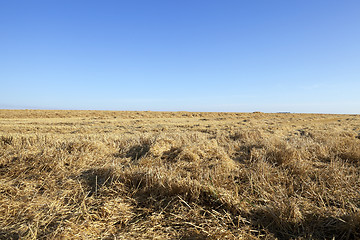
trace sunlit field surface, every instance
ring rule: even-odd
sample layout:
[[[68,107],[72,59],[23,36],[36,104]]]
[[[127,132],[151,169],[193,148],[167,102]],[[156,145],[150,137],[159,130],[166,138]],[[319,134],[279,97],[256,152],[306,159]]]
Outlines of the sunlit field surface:
[[[337,239],[359,239],[360,233],[360,115],[350,115],[234,113],[148,112],[78,111],[0,110],[0,239]]]

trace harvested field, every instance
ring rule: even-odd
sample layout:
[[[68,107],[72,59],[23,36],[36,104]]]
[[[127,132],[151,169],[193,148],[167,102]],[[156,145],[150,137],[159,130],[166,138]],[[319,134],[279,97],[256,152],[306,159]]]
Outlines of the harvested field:
[[[233,113],[149,112],[16,110],[15,110],[0,110],[0,239],[337,239],[360,239],[360,115]]]

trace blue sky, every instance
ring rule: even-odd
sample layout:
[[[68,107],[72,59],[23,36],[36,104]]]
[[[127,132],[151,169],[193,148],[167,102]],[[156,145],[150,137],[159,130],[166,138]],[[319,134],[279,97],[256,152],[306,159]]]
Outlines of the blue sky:
[[[0,108],[75,109],[192,111],[279,112],[360,113],[360,1],[311,0],[180,0],[127,1],[109,0],[100,1],[86,0],[0,0]]]

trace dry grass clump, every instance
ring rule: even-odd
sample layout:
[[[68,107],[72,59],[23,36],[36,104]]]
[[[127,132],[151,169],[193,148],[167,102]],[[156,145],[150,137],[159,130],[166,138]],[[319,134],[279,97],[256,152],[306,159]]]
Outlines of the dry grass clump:
[[[360,239],[360,152],[358,135],[360,119],[355,116],[273,114],[195,113],[167,113],[131,112],[127,115],[123,112],[58,112],[37,111],[32,115],[28,113],[6,111],[1,113],[3,123],[0,138],[0,239],[214,239]],[[51,129],[50,123],[65,122],[62,126]],[[337,120],[346,121],[351,118],[351,123],[339,125]],[[95,124],[85,123],[91,119],[96,118]],[[124,119],[110,120],[115,117],[128,116]],[[50,117],[48,121],[43,121],[44,116]],[[74,133],[79,127],[84,131]],[[106,133],[98,129],[108,129]],[[169,130],[161,132],[158,128]]]

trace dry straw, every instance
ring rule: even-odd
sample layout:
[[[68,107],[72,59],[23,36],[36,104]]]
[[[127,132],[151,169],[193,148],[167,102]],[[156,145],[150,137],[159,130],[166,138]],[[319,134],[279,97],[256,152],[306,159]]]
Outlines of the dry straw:
[[[360,238],[360,141],[358,137],[360,130],[360,117],[355,115],[319,115],[243,113],[131,112],[72,111],[20,111],[0,110],[0,239],[355,239]]]

